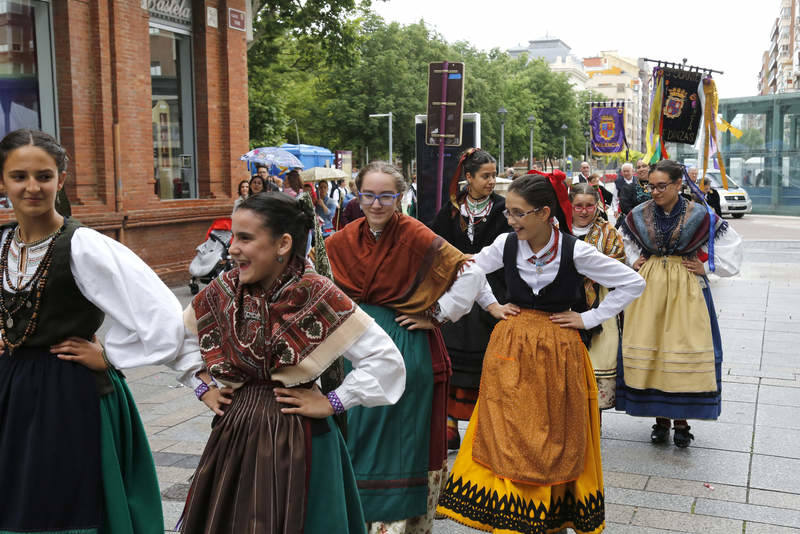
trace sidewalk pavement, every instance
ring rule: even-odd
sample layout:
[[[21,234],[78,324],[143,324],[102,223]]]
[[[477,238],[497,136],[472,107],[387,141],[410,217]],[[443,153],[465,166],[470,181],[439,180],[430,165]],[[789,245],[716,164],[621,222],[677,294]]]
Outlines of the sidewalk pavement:
[[[700,533],[705,534],[777,534],[800,533],[800,350],[800,242],[746,241],[744,274],[734,279],[712,279],[712,289],[721,327],[724,351],[722,417],[716,422],[690,421],[696,439],[688,449],[678,449],[672,445],[654,446],[649,443],[651,420],[608,411],[604,413],[602,447],[608,534]],[[163,499],[166,531],[172,531],[181,512],[189,481],[209,434],[211,414],[189,389],[178,387],[174,373],[163,367],[147,367],[126,372],[147,431],[157,467]],[[475,532],[446,519],[435,523],[435,534]],[[190,299],[187,287],[174,290],[184,304]]]

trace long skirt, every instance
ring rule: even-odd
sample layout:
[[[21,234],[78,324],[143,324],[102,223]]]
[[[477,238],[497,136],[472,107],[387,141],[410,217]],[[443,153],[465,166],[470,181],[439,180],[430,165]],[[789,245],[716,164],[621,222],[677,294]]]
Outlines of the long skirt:
[[[498,322],[490,314],[475,304],[470,312],[455,323],[448,323],[442,326],[441,330],[453,370],[450,382],[447,412],[449,417],[459,420],[469,420],[476,404],[480,382],[484,356],[492,331]]]
[[[129,391],[117,371],[107,371],[107,377],[113,387],[110,393],[99,396],[93,374],[82,365],[57,359],[48,349],[22,347],[11,356],[6,352],[0,356],[0,471],[9,490],[0,501],[0,534],[24,532],[54,534],[154,534],[163,532],[164,525],[157,479],[145,433]]]
[[[614,316],[602,323],[602,329],[599,333],[592,336],[589,354],[598,388],[598,403],[601,410],[613,408],[615,403],[615,392],[617,359],[620,348],[620,332],[618,316]],[[600,302],[608,295],[608,290],[601,286],[599,292]]]
[[[499,322],[492,336],[485,358],[479,399],[451,473],[439,501],[438,512],[467,526],[488,532],[551,533],[569,527],[580,533],[597,533],[603,530],[605,517],[596,385],[590,360],[576,330],[561,328],[551,322],[547,313],[524,309],[519,316]]]
[[[644,294],[627,309],[623,337],[623,349],[618,362],[616,409],[634,416],[715,420],[721,413],[721,371],[723,355],[718,323],[708,280],[692,274],[679,264],[680,259],[666,258],[651,258],[639,271],[648,283]],[[657,379],[658,386],[651,385],[649,375],[645,375],[648,382],[642,383],[643,367],[650,367],[647,351],[671,362],[648,371],[652,376],[660,370],[662,375],[674,375],[678,379]],[[687,367],[689,372],[668,367],[668,365]],[[645,350],[629,350],[631,345]],[[634,378],[628,375],[632,372],[637,373]],[[673,354],[664,351],[665,345]],[[637,331],[639,338],[632,338]],[[653,349],[662,348],[657,354]]]
[[[434,508],[438,497],[439,485],[432,483],[446,465],[446,403],[448,367],[444,344],[438,331],[410,331],[395,322],[396,312],[384,307],[362,304],[361,306],[390,336],[403,356],[406,369],[406,388],[400,400],[394,405],[369,408],[358,406],[348,410],[347,441],[367,522],[388,524],[413,519],[414,525],[427,524],[431,529]]]
[[[246,532],[280,534],[365,533],[365,524],[350,462],[342,436],[331,418],[317,420],[280,413],[281,405],[274,399],[273,384],[246,384],[233,394],[233,401],[222,417],[215,417],[212,431],[192,482],[182,520],[181,532],[189,534],[209,534]]]

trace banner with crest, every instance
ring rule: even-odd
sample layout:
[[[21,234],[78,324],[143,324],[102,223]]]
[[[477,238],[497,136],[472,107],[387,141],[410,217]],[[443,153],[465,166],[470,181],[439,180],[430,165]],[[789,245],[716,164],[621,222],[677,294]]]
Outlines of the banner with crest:
[[[590,123],[591,133],[591,147],[593,155],[612,155],[621,153],[628,147],[625,132],[625,103],[604,102],[606,103],[592,103]]]
[[[664,141],[691,144],[695,143],[703,116],[703,110],[698,93],[702,75],[701,72],[664,67],[663,72],[664,80],[663,127],[662,136]]]

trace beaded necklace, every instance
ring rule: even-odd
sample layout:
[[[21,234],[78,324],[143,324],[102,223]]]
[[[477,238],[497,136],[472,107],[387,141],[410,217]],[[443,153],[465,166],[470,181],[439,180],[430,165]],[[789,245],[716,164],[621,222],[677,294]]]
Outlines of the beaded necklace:
[[[490,196],[483,198],[485,199],[475,200],[468,194],[467,194],[464,205],[468,221],[467,226],[467,236],[471,243],[474,243],[474,232],[475,222],[477,219],[480,223],[487,217],[493,207],[493,203]]]
[[[36,330],[43,291],[46,283],[56,241],[65,228],[65,225],[51,235],[42,240],[29,244],[24,245],[29,246],[41,244],[48,239],[51,239],[44,256],[30,280],[26,283],[21,283],[16,286],[11,283],[8,267],[8,258],[12,239],[17,239],[18,226],[13,237],[9,236],[5,241],[0,252],[0,284],[4,280],[8,282],[10,288],[14,289],[17,294],[32,287],[27,297],[21,298],[10,310],[6,305],[4,288],[0,287],[0,336],[10,354],[23,344]],[[24,306],[33,308],[33,312],[20,339],[17,343],[11,342],[7,334],[7,328],[14,328],[14,317]],[[29,299],[32,293],[33,299]]]
[[[528,259],[529,262],[535,264],[537,274],[543,274],[543,267],[554,261],[557,255],[559,240],[559,235],[560,233],[557,229],[553,228],[554,236],[554,243],[550,248],[539,257],[535,256]]]
[[[658,255],[670,255],[673,249],[677,244],[683,231],[687,202],[683,197],[679,196],[678,201],[669,214],[666,214],[661,207],[654,203],[654,215],[656,244],[658,249]],[[674,236],[675,244],[671,243]]]

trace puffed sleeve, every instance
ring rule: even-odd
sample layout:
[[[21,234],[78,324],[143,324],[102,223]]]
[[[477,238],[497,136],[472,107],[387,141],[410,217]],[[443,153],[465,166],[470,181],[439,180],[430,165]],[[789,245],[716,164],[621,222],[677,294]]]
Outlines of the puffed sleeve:
[[[451,286],[438,300],[441,312],[436,318],[440,321],[444,319],[455,322],[471,310],[486,284],[486,279],[484,273],[474,262],[470,261],[463,266],[458,276]]]
[[[503,267],[503,254],[508,232],[498,236],[493,243],[483,248],[477,255],[473,256],[475,263],[485,274],[489,274],[495,272]]]
[[[381,327],[373,321],[364,333],[344,352],[343,356],[352,363],[353,369],[344,379],[342,384],[334,391],[346,409],[359,405],[370,407],[397,403],[405,390],[406,370],[402,356],[393,341]]]
[[[741,238],[730,224],[727,228],[714,242],[714,252],[715,274],[721,277],[728,277],[737,275],[739,273],[743,259],[743,244]],[[708,255],[708,244],[702,246],[706,258],[704,262],[706,273],[710,272],[707,255]]]
[[[163,364],[181,373],[179,380],[191,388],[200,383],[193,375],[202,368],[196,337],[185,326],[181,306],[175,296],[141,258],[119,242],[88,228],[78,228],[71,239],[71,258],[70,265],[77,287],[86,298],[106,314],[106,320],[110,325],[104,341],[107,356],[113,366],[120,369]]]

